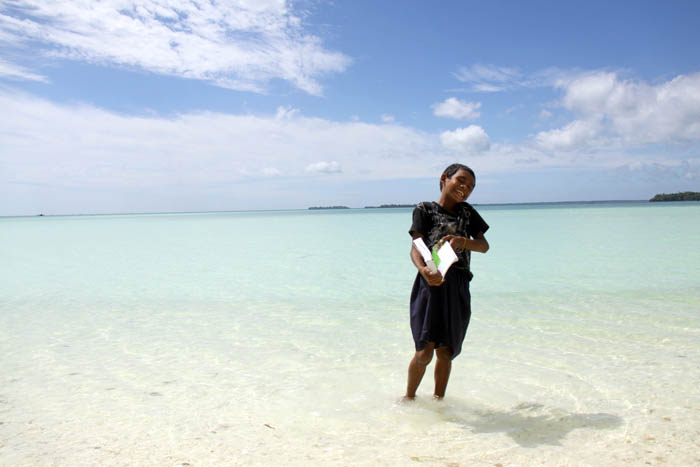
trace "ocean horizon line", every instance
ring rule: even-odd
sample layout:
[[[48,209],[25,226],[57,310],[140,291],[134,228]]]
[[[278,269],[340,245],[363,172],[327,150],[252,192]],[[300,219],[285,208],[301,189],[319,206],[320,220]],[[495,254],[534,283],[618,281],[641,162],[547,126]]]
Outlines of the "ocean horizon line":
[[[34,214],[6,215],[0,215],[0,218],[48,217],[113,216],[142,215],[172,215],[195,214],[236,213],[267,212],[282,212],[309,211],[311,207],[303,208],[256,209],[209,210],[195,211],[151,211],[117,212],[77,213],[53,214],[46,214],[42,213]],[[582,200],[548,201],[511,202],[497,203],[472,203],[473,206],[485,207],[514,206],[570,205],[575,204],[592,204],[633,203],[650,202],[646,199],[629,199],[627,200]],[[342,210],[390,209],[409,209],[416,204],[408,203],[394,203],[403,205],[400,207],[393,207],[390,205],[386,205],[355,207],[348,207]],[[312,210],[337,210],[332,207],[324,207],[322,206]]]

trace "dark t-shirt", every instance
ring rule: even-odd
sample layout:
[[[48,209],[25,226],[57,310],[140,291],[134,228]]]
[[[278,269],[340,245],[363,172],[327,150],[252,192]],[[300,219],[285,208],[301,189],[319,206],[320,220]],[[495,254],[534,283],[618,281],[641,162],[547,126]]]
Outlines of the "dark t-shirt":
[[[456,204],[452,213],[435,202],[422,202],[416,206],[413,212],[413,222],[408,234],[420,233],[430,250],[440,239],[449,234],[470,238],[474,238],[480,233],[484,233],[489,229],[488,225],[473,207],[465,202]],[[467,272],[470,278],[470,250],[456,250],[459,261],[452,267]]]

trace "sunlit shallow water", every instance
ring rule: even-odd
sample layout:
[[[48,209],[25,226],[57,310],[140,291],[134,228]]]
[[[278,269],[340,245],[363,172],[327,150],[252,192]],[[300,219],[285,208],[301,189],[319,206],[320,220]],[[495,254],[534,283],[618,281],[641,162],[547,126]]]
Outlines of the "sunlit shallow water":
[[[415,271],[408,258],[410,209],[15,218],[0,219],[0,440],[0,465],[525,465],[535,463],[566,465],[700,464],[700,324],[700,205],[696,203],[623,203],[619,204],[479,207],[489,225],[490,252],[474,256],[473,317],[462,355],[455,360],[446,400],[432,401],[432,375],[427,374],[414,403],[400,403],[413,346],[408,325],[408,298]]]

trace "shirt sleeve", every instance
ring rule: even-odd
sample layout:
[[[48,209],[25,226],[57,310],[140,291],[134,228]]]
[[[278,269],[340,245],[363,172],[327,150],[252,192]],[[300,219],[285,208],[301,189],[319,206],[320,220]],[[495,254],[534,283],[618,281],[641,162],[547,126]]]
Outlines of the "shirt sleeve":
[[[469,230],[468,232],[470,236],[475,238],[479,233],[485,233],[489,228],[489,226],[474,208],[470,206],[471,210],[470,219]]]
[[[412,216],[412,224],[408,232],[412,237],[414,233],[419,233],[425,238],[427,238],[429,234],[429,218],[428,213],[422,202],[414,208]]]

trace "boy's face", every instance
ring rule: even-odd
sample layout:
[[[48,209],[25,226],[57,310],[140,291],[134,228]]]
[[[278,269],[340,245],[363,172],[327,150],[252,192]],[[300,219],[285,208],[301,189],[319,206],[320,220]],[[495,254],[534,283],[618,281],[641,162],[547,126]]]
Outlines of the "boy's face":
[[[448,178],[446,175],[442,174],[443,188],[443,192],[452,198],[456,202],[462,202],[466,201],[472,192],[475,186],[475,180],[471,173],[461,168],[460,170]]]

